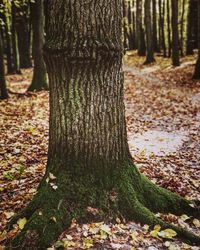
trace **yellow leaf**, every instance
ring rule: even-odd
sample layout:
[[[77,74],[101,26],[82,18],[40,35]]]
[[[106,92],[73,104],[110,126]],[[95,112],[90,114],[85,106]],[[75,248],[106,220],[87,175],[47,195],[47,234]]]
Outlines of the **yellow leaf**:
[[[20,218],[17,222],[18,225],[21,230],[22,230],[27,222],[27,220],[24,216],[24,218]]]
[[[88,249],[92,247],[93,245],[93,240],[91,239],[85,238],[84,240],[83,238],[83,243],[84,247]]]
[[[160,231],[161,227],[158,223],[157,225],[154,226],[154,230]]]
[[[75,245],[76,244],[72,241],[68,240],[63,240],[63,243],[64,247],[74,247]]]
[[[198,228],[200,228],[200,221],[198,219],[194,219],[193,222],[194,225]]]
[[[170,229],[165,229],[165,230],[158,232],[158,236],[159,236],[163,238],[171,239],[177,235],[177,234],[174,230]]]

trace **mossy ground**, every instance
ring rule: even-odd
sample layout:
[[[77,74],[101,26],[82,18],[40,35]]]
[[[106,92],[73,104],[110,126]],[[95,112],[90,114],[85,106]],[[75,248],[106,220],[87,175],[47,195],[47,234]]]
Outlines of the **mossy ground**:
[[[121,168],[116,168],[111,182],[108,182],[109,178],[100,178],[99,175],[92,174],[85,171],[79,171],[76,175],[72,172],[59,167],[49,168],[41,183],[37,194],[28,206],[11,220],[8,226],[11,227],[20,217],[24,216],[29,220],[21,232],[7,245],[7,249],[44,249],[50,245],[59,235],[65,228],[69,227],[73,218],[80,222],[85,222],[91,220],[100,220],[106,217],[115,217],[122,216],[129,219],[133,219],[144,224],[154,225],[159,224],[163,229],[167,228],[171,228],[177,232],[178,236],[182,238],[187,242],[195,244],[200,244],[200,237],[196,236],[192,233],[163,221],[155,216],[154,211],[173,212],[176,214],[185,213],[189,215],[196,215],[198,210],[194,203],[189,202],[179,196],[159,187],[152,183],[145,177],[141,175],[133,163],[129,162],[124,164]],[[98,216],[94,218],[86,212],[88,207],[99,209]],[[189,204],[193,204],[192,208]]]

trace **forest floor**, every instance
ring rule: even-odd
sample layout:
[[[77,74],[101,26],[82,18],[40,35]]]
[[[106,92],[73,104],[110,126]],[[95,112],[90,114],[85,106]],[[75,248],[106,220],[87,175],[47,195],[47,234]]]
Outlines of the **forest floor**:
[[[191,81],[195,62],[194,57],[185,57],[180,67],[174,68],[170,66],[170,60],[157,57],[155,63],[149,66],[143,66],[144,58],[139,58],[132,52],[128,52],[125,58],[124,68],[125,72],[125,98],[128,138],[131,152],[138,167],[145,174],[154,182],[161,186],[169,189],[189,199],[200,199],[200,153],[200,81]],[[0,103],[0,211],[0,249],[4,248],[5,240],[11,238],[24,226],[26,219],[22,217],[10,232],[5,231],[5,226],[11,216],[25,206],[32,198],[43,175],[47,158],[48,134],[48,116],[49,112],[48,101],[48,92],[43,92],[24,95],[10,94],[10,99]],[[171,250],[188,249],[196,250],[200,248],[190,246],[175,238],[173,232],[169,233],[159,230],[158,226],[152,230],[147,225],[143,226],[135,223],[117,219],[114,223],[104,222],[80,225],[73,221],[71,228],[62,233],[58,241],[50,249],[54,249],[59,246],[63,246],[67,249],[100,249],[104,250],[111,249],[127,250],[142,249],[152,250],[167,249]],[[32,68],[24,71],[22,75],[7,76],[8,88],[15,92],[24,93],[30,83],[32,75]],[[156,214],[164,219],[187,228],[200,235],[200,221],[195,218],[191,218],[184,215],[177,217],[170,214],[166,215]]]

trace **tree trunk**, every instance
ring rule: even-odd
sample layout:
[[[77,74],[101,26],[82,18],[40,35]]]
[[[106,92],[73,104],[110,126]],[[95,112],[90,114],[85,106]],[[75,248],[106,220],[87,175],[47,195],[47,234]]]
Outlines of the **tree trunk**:
[[[184,0],[182,0],[182,6],[181,21],[180,36],[180,42],[181,56],[184,56],[184,33],[185,17],[185,5],[186,1]]]
[[[19,57],[18,42],[16,30],[16,8],[13,2],[12,5],[12,26],[11,30],[12,36],[13,55],[14,72],[18,74],[21,74],[20,65]]]
[[[170,59],[171,55],[171,51],[172,47],[171,42],[171,23],[170,8],[170,0],[167,0],[167,32],[168,36],[167,34],[168,44],[168,56]]]
[[[0,29],[0,99],[7,99],[8,97],[8,95],[6,87],[5,73],[4,66],[4,59],[3,46],[3,42],[2,33]]]
[[[178,23],[178,0],[171,0],[172,12],[172,60],[173,66],[178,66],[180,65],[179,56],[179,40]]]
[[[188,6],[188,10],[187,25],[187,38],[186,51],[186,55],[192,55],[195,53],[193,52],[194,46],[194,39],[193,35],[194,23],[194,19],[193,14],[194,16],[193,8],[194,4],[194,0],[189,0]]]
[[[137,37],[138,41],[137,39],[138,49],[138,55],[141,56],[145,56],[146,54],[146,49],[144,35],[142,21],[142,0],[136,0],[136,18],[137,26],[136,24]]]
[[[198,1],[198,58],[196,63],[195,70],[193,77],[193,79],[198,80],[200,79],[200,1]]]
[[[46,67],[43,57],[44,34],[44,19],[43,0],[36,0],[35,3],[31,3],[31,14],[32,18],[33,38],[33,52],[34,66],[32,83],[28,89],[28,91],[38,91],[46,89],[48,89]]]
[[[152,26],[151,13],[151,0],[145,0],[145,26],[147,46],[147,52],[145,64],[147,64],[151,63],[155,61],[154,57],[153,40],[152,33],[152,29],[151,24]]]
[[[98,208],[98,219],[103,219],[102,216],[116,216],[122,214],[127,218],[154,225],[159,223],[162,228],[173,228],[181,236],[200,243],[200,238],[183,229],[167,223],[156,217],[152,211],[169,211],[176,213],[197,213],[197,209],[190,206],[192,202],[184,199],[177,195],[158,187],[141,174],[133,163],[128,147],[127,140],[123,99],[122,44],[122,0],[90,1],[86,0],[78,1],[52,0],[48,2],[47,23],[47,40],[44,48],[50,86],[50,130],[48,160],[46,172],[36,195],[30,204],[10,221],[10,226],[23,216],[29,219],[24,228],[12,241],[9,246],[12,249],[46,249],[70,223],[72,218],[82,221],[96,219],[88,211],[88,207]]]
[[[152,6],[153,20],[153,41],[154,51],[156,52],[160,52],[159,45],[158,47],[157,31],[157,0],[153,0],[152,2]]]
[[[165,0],[162,1],[162,6],[161,11],[162,9],[161,14],[161,24],[162,40],[163,56],[166,57],[167,57],[166,50],[165,35]]]
[[[23,14],[18,16],[16,20],[16,30],[18,39],[19,51],[20,64],[20,68],[28,68],[32,66],[30,54],[30,47],[29,24],[29,20],[28,16],[29,6],[25,5],[27,6],[22,6],[17,12],[17,13],[21,12]]]

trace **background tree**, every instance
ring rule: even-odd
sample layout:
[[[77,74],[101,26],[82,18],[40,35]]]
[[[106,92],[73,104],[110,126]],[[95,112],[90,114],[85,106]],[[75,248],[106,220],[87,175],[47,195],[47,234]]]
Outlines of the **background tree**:
[[[193,77],[193,79],[198,80],[200,79],[200,1],[198,1],[198,58],[196,63],[195,70]]]
[[[171,55],[171,48],[172,50],[171,46],[172,48],[171,39],[171,22],[170,7],[170,0],[167,0],[167,31],[168,47],[168,56],[170,59]]]
[[[179,52],[179,39],[178,22],[178,0],[173,0],[171,1],[172,11],[172,60],[173,66],[178,66],[180,65]]]
[[[108,215],[118,216],[119,213],[130,219],[154,225],[159,223],[162,228],[172,228],[177,231],[178,235],[187,238],[193,242],[200,243],[200,238],[185,230],[163,221],[153,214],[157,211],[179,214],[185,213],[195,215],[198,211],[196,204],[166,190],[158,187],[141,174],[133,163],[128,147],[123,99],[122,57],[123,53],[122,40],[122,1],[109,0],[99,1],[78,1],[52,0],[47,2],[47,40],[44,48],[50,84],[50,131],[47,169],[44,177],[40,184],[38,191],[30,204],[20,213],[11,220],[10,226],[21,216],[26,217],[28,221],[22,231],[12,241],[10,247],[17,249],[43,249],[50,245],[62,231],[65,227],[69,226],[72,218],[82,221],[91,218],[87,211],[88,206],[98,208],[100,217]]]
[[[153,31],[152,29],[153,35],[153,41],[154,51],[156,52],[160,52],[160,49],[158,45],[157,32],[157,0],[152,0],[152,5],[153,21],[153,25],[152,27]]]
[[[31,16],[33,32],[33,52],[34,66],[32,83],[28,89],[28,91],[32,91],[36,90],[37,91],[43,90],[48,88],[47,79],[46,68],[45,63],[43,57],[43,48],[42,50],[44,43],[44,17],[43,0],[37,0],[33,3],[31,3]]]
[[[193,55],[194,43],[194,35],[193,37],[194,29],[194,6],[195,8],[194,0],[189,0],[188,3],[188,9],[187,26],[187,37],[186,54],[189,55]]]
[[[143,26],[142,21],[142,5],[143,7],[142,2],[143,4],[142,0],[136,0],[136,19],[137,25],[136,23],[137,37],[138,54],[140,56],[145,56],[146,54],[146,50],[144,34]]]
[[[8,95],[6,87],[5,73],[4,66],[4,59],[3,44],[2,31],[0,28],[0,99],[7,99],[8,97]]]
[[[151,0],[145,0],[145,29],[146,35],[147,51],[145,64],[147,64],[151,63],[155,61],[154,56],[153,40],[152,33],[152,27],[151,10]]]

